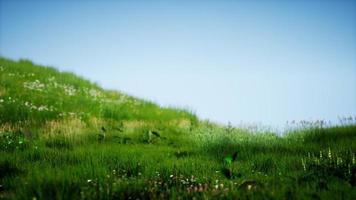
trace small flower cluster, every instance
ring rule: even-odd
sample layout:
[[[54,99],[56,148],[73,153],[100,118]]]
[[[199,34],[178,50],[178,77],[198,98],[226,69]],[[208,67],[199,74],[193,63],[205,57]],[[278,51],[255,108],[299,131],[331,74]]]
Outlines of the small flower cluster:
[[[74,86],[66,84],[62,85],[62,87],[65,93],[69,96],[74,96],[76,93],[77,92],[75,88],[74,87]]]
[[[220,189],[220,190],[227,189],[229,188],[224,187],[224,184],[223,183],[219,183],[219,180],[215,180],[214,188],[213,191],[216,191]]]
[[[63,117],[80,117],[86,115],[84,112],[77,113],[75,112],[62,112],[58,114],[60,115],[58,116]]]
[[[27,142],[24,137],[16,132],[0,132],[0,149],[6,151],[19,150],[23,149],[27,146]]]
[[[16,72],[18,73],[8,73],[7,76],[12,77],[17,77],[21,78],[32,77],[36,75],[33,73],[22,73]],[[4,68],[1,69],[3,70],[0,70],[1,71],[4,71]]]
[[[102,95],[100,91],[95,89],[90,89],[89,91],[89,95],[94,98],[100,98]]]
[[[8,98],[0,99],[0,103],[6,103],[4,102],[11,103],[15,103],[17,100],[16,99],[9,96]]]
[[[77,91],[75,87],[71,85],[67,84],[60,84],[56,82],[56,78],[53,76],[47,79],[49,83],[48,86],[51,87],[55,88],[59,88],[63,89],[65,94],[69,96],[73,96],[76,95]]]
[[[169,192],[170,188],[174,187],[181,191],[184,191],[191,195],[192,194],[204,192],[212,192],[218,194],[227,193],[231,188],[238,184],[232,182],[230,186],[218,180],[214,182],[204,181],[206,183],[198,182],[197,178],[193,175],[189,176],[179,175],[174,175],[172,174],[168,177],[160,177],[153,179],[147,180],[146,185],[145,191],[154,194],[158,192],[167,191]]]
[[[52,76],[47,79],[48,80],[48,84],[46,84],[36,79],[35,81],[31,82],[24,82],[23,84],[24,88],[31,90],[35,90],[37,91],[44,92],[48,91],[45,89],[54,88],[59,88],[63,90],[65,94],[69,96],[73,96],[76,95],[77,91],[77,90],[73,85],[65,84],[61,84],[57,83],[55,77]]]
[[[102,102],[106,103],[121,104],[128,103],[133,106],[136,106],[142,104],[139,101],[135,100],[133,100],[126,95],[122,94],[116,99],[112,99],[106,98],[102,99]]]
[[[41,105],[37,106],[30,102],[27,102],[27,101],[23,103],[23,105],[31,110],[40,111],[40,112],[43,111],[51,111],[49,112],[55,111],[55,108],[53,106]]]
[[[45,84],[41,83],[40,81],[36,79],[34,82],[24,82],[23,84],[24,88],[31,90],[42,91],[44,91],[45,87]]]
[[[333,152],[330,148],[325,151],[320,151],[316,154],[312,153],[308,153],[308,157],[301,159],[302,166],[304,171],[308,171],[310,172],[328,174],[326,175],[332,176],[334,175],[345,180],[349,180],[352,175],[352,169],[356,167],[355,158],[355,154],[351,151],[337,152]]]
[[[83,88],[85,89],[82,89],[83,93],[85,93],[88,97],[96,99],[102,98],[103,96],[101,91],[96,89],[90,88],[91,89],[87,88]]]

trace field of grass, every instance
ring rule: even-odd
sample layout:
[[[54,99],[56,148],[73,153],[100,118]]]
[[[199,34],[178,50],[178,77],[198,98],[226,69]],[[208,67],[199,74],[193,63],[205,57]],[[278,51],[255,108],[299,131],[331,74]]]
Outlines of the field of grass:
[[[224,126],[200,120],[189,110],[160,107],[154,103],[126,95],[122,92],[108,91],[78,76],[49,67],[38,66],[27,60],[14,61],[0,57],[0,199],[356,199],[356,118],[346,118],[343,125],[330,127],[321,122],[304,126],[298,129],[291,129],[282,136],[268,131],[257,132],[230,126]]]

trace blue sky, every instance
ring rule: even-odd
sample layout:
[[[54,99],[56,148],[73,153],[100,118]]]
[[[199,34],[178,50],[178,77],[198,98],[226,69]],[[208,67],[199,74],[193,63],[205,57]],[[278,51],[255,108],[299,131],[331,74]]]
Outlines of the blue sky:
[[[127,1],[30,1],[0,0],[0,55],[14,59],[23,58],[30,59],[37,63],[54,66],[62,70],[71,71],[86,77],[107,88],[120,90],[130,94],[152,100],[164,105],[187,107],[195,111],[200,117],[223,123],[261,123],[267,125],[280,126],[291,120],[308,120],[323,119],[336,121],[338,116],[356,116],[356,1],[323,1],[319,0],[303,1]]]

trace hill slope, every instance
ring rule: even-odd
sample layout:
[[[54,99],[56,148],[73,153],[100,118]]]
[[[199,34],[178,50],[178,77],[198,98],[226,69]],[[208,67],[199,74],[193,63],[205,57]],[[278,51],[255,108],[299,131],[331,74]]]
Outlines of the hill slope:
[[[99,121],[107,120],[119,122],[138,121],[161,123],[177,123],[183,121],[190,124],[197,123],[197,117],[190,112],[181,109],[163,108],[151,102],[129,96],[119,92],[103,90],[101,87],[71,73],[65,72],[61,72],[51,67],[43,67],[26,60],[14,61],[0,57],[0,123],[17,123],[19,122],[39,125],[51,120],[70,118],[77,118],[89,123],[94,120]]]
[[[0,199],[242,199],[356,199],[356,122],[351,117],[344,126],[325,128],[323,124],[294,130],[283,136],[268,132],[258,133],[229,126],[220,126],[207,122],[199,121],[195,115],[181,109],[162,108],[153,103],[129,96],[119,92],[105,90],[90,82],[73,74],[60,72],[53,68],[39,66],[25,60],[15,61],[0,57]]]

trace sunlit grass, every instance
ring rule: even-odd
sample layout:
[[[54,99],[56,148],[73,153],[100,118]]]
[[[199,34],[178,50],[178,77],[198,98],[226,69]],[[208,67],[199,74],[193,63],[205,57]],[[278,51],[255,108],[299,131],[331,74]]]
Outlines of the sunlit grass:
[[[54,69],[37,66],[28,61],[15,62],[1,57],[0,67],[0,199],[189,199],[193,198],[204,199],[326,199],[355,199],[356,169],[355,159],[356,145],[356,124],[354,118],[346,118],[341,126],[326,126],[322,123],[302,123],[302,127],[292,128],[282,136],[267,130],[259,133],[230,126],[223,126],[208,122],[200,121],[189,111],[171,108],[162,108],[154,103],[128,96],[122,93],[104,90],[100,87],[70,73],[61,73]]]

